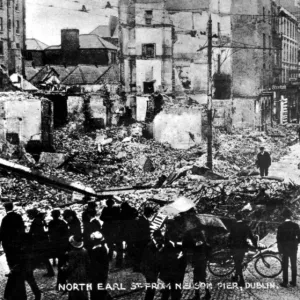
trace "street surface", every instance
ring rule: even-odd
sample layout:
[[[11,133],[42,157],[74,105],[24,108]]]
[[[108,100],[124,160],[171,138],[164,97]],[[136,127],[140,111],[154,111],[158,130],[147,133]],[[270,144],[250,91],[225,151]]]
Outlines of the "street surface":
[[[287,155],[282,157],[280,161],[272,163],[272,164],[269,170],[269,175],[282,177],[284,178],[286,182],[292,181],[297,184],[300,184],[300,170],[298,169],[298,165],[300,162],[300,143],[299,143],[289,147],[291,148],[291,152]]]

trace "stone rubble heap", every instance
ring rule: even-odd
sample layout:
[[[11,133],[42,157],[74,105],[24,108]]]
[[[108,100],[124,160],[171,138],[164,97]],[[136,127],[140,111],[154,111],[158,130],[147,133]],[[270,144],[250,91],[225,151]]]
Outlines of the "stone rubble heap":
[[[171,201],[182,195],[196,201],[199,212],[208,212],[223,216],[232,216],[234,212],[243,208],[248,202],[255,205],[254,200],[261,186],[265,187],[271,198],[284,199],[284,204],[298,197],[298,188],[284,184],[276,179],[270,180],[261,179],[252,175],[257,174],[254,165],[259,146],[264,145],[271,154],[274,162],[288,152],[288,146],[296,142],[296,131],[294,127],[281,127],[266,133],[254,132],[240,132],[230,135],[219,132],[215,134],[214,143],[214,172],[209,172],[205,166],[206,158],[206,144],[198,145],[188,150],[174,150],[167,144],[160,144],[152,140],[148,140],[142,137],[143,124],[135,124],[129,127],[115,127],[86,134],[80,125],[71,123],[55,131],[55,144],[57,154],[43,153],[37,163],[22,147],[12,147],[6,143],[2,143],[2,152],[0,157],[38,170],[45,175],[80,183],[93,188],[95,192],[100,192],[104,189],[125,186],[147,186],[152,187],[147,190],[124,195],[117,195],[116,199],[120,201],[129,201],[133,206],[140,208],[145,203],[156,203],[150,200]],[[72,195],[56,188],[47,186],[31,180],[14,175],[2,169],[1,186],[2,197],[13,200],[22,214],[33,205],[48,212],[54,207],[72,202]],[[72,207],[80,214],[84,205],[75,203]],[[297,201],[292,203],[297,206]]]

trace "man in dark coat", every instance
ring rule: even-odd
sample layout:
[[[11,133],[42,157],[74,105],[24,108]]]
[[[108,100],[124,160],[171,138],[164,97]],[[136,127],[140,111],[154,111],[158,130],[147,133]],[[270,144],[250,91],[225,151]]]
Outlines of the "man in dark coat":
[[[165,236],[164,246],[162,251],[160,271],[159,277],[164,283],[164,284],[170,286],[162,289],[162,295],[161,300],[168,300],[170,295],[172,300],[181,300],[181,293],[182,289],[178,288],[177,285],[179,286],[183,284],[186,266],[187,266],[186,256],[182,246],[179,243],[171,241],[168,236],[168,230]]]
[[[199,233],[195,239],[191,234],[187,234],[184,238],[183,246],[185,250],[192,253],[192,265],[194,269],[193,272],[194,278],[194,284],[205,283],[206,285],[206,274],[207,262],[210,255],[211,250],[211,246],[209,244],[207,240],[206,233],[203,228]],[[211,298],[210,291],[206,286],[205,291],[205,295],[204,299],[208,300]],[[200,290],[198,287],[195,291],[195,295],[194,300],[200,300]]]
[[[157,230],[153,232],[153,238],[150,242],[145,249],[142,257],[141,266],[141,270],[145,278],[147,283],[151,285],[157,283],[158,277],[160,271],[161,261],[161,257],[164,244],[164,238],[162,235],[161,231]],[[155,289],[150,286],[146,290],[145,300],[153,300],[155,295]]]
[[[271,159],[270,154],[266,151],[265,151],[264,147],[260,147],[260,151],[257,156],[256,164],[257,166],[260,170],[260,174],[263,178],[263,176],[268,176],[268,170],[271,165]]]
[[[116,266],[121,267],[123,260],[122,244],[122,240],[120,237],[120,210],[118,206],[114,206],[114,200],[109,199],[105,202],[107,206],[103,208],[101,215],[100,220],[104,222],[103,225],[102,231],[106,241],[109,248],[109,255],[111,260],[113,256],[114,243],[116,246],[117,255],[116,260]]]
[[[34,208],[27,211],[28,216],[32,221],[29,232],[29,235],[32,241],[33,247],[33,251],[38,262],[44,263],[47,269],[47,273],[43,276],[54,277],[54,272],[49,260],[50,254],[50,247],[49,238],[47,233],[44,228],[48,226],[47,225],[44,219],[46,214],[41,212]]]
[[[74,236],[81,237],[82,235],[81,224],[75,212],[69,209],[64,211],[63,216],[64,220],[67,222],[69,231],[69,238],[70,236]]]
[[[127,202],[123,202],[121,205],[120,210],[120,236],[121,240],[126,242],[127,257],[134,261],[135,248],[134,250],[136,236],[137,232],[137,220],[138,214],[137,210],[133,207]]]
[[[86,250],[87,250],[89,254],[94,245],[94,243],[91,239],[90,235],[94,232],[102,231],[101,230],[101,226],[100,221],[96,218],[97,210],[96,212],[96,207],[93,205],[89,205],[83,213],[84,217],[83,228],[83,234],[84,246]]]
[[[283,213],[285,220],[278,228],[277,235],[278,251],[282,254],[283,268],[283,281],[280,285],[283,287],[287,287],[288,283],[288,272],[289,258],[291,262],[292,281],[290,282],[291,286],[296,286],[297,276],[297,256],[298,244],[300,241],[300,230],[299,225],[291,221],[292,214],[290,210],[285,209]]]
[[[253,235],[249,226],[243,222],[242,218],[242,214],[238,212],[235,216],[236,222],[232,227],[230,233],[229,240],[234,261],[235,265],[235,270],[236,272],[232,279],[233,281],[237,281],[239,286],[245,287],[245,283],[243,275],[243,269],[242,265],[244,258],[246,252],[249,246],[247,241],[248,237],[252,242],[255,248],[257,245],[257,241]]]
[[[139,217],[137,221],[137,229],[135,242],[134,249],[134,271],[140,271],[140,267],[142,259],[143,254],[145,249],[149,243],[151,239],[150,234],[151,234],[150,229],[150,223],[149,219],[153,213],[153,209],[149,207],[145,207],[144,212],[144,214]]]
[[[13,202],[8,202],[4,204],[6,212],[6,216],[3,218],[0,229],[0,241],[2,242],[2,246],[6,256],[7,262],[10,269],[15,265],[16,258],[17,260],[21,247],[23,234],[24,236],[25,228],[24,223],[22,218],[20,215],[13,211]]]
[[[57,287],[59,283],[65,283],[63,277],[62,267],[65,262],[65,253],[68,248],[68,241],[69,237],[68,226],[66,222],[60,219],[60,209],[54,209],[51,213],[53,219],[49,222],[48,227],[48,231],[50,242],[51,254],[54,263],[57,257],[58,259],[58,264]]]
[[[76,284],[81,283],[85,284],[89,283],[90,260],[87,251],[83,247],[82,236],[71,236],[69,240],[70,244],[70,249],[67,254],[67,261],[63,268],[67,275],[68,283],[72,284]],[[69,300],[88,300],[88,292],[86,288],[78,290],[73,290],[69,291]]]
[[[51,213],[53,219],[49,222],[48,227],[48,231],[50,242],[50,246],[52,254],[54,261],[57,257],[59,259],[61,255],[62,255],[66,252],[68,245],[68,226],[65,221],[61,220],[60,217],[60,210],[58,209],[54,209]]]
[[[22,250],[23,246],[23,239],[25,232],[25,228],[23,220],[20,215],[13,211],[13,202],[8,202],[3,204],[6,211],[6,215],[3,219],[1,224],[0,233],[0,241],[2,242],[2,246],[6,256],[7,263],[9,267],[10,271],[8,275],[8,278],[4,293],[5,299],[19,300],[26,300],[27,298],[25,286],[25,278],[22,266],[22,262],[23,252]]]
[[[107,293],[105,286],[107,282],[108,277],[109,265],[109,259],[108,250],[105,246],[105,241],[103,235],[98,231],[91,234],[90,238],[94,244],[90,252],[90,259],[91,263],[90,276],[92,284],[91,299],[92,300],[106,299]],[[104,288],[97,288],[99,283]]]

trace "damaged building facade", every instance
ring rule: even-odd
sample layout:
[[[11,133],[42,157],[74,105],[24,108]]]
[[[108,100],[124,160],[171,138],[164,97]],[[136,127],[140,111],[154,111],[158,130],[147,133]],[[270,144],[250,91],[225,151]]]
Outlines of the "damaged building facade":
[[[25,0],[17,0],[15,1],[0,1],[0,62],[2,68],[10,74],[15,73],[23,74],[24,70],[22,54],[25,49]]]
[[[133,1],[123,0],[120,5],[120,18],[121,22],[120,37],[120,48],[121,80],[128,96],[137,95],[136,104],[138,108],[141,95],[147,96],[157,90],[183,102],[187,99],[193,99],[201,105],[207,102],[207,55],[208,25],[209,15],[212,19],[212,69],[214,120],[216,127],[233,127],[264,129],[273,124],[275,105],[273,86],[276,70],[280,70],[282,61],[280,61],[281,40],[279,30],[275,30],[278,23],[278,10],[270,0],[253,0],[249,3],[241,0],[233,1],[229,0],[223,1],[190,1],[186,3],[181,1],[159,0],[146,1],[140,0]]]
[[[0,122],[1,126],[0,135],[0,140],[2,144],[8,143],[12,145],[17,145],[22,144],[34,148],[51,150],[53,143],[53,107],[51,101],[44,98],[35,97],[28,93],[16,92],[4,92],[0,94]]]

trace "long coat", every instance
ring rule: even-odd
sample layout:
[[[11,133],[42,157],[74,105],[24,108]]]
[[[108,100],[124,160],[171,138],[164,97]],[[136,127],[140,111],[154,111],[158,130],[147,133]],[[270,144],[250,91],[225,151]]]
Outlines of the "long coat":
[[[64,254],[67,249],[68,245],[68,225],[64,221],[60,219],[55,219],[57,220],[51,220],[48,225],[48,230],[50,242],[51,250],[51,252],[53,255],[58,257]]]
[[[118,242],[121,240],[120,231],[120,211],[119,207],[113,206],[112,208],[108,207],[104,207],[100,218],[104,223],[103,224],[102,231],[106,241],[110,244]]]
[[[1,224],[0,231],[0,241],[2,242],[2,246],[5,252],[13,252],[16,250],[18,250],[21,244],[21,239],[25,231],[25,228],[24,223],[22,217],[18,214],[12,211],[12,212],[7,213],[4,217]]]
[[[71,247],[73,248],[68,252],[67,257],[67,265],[66,270],[68,283],[88,283],[89,279],[89,273],[90,263],[89,256],[87,252],[84,248],[75,248]],[[69,300],[88,300],[88,296],[87,291],[69,291]]]
[[[144,251],[141,263],[141,270],[147,281],[152,282],[156,282],[160,271],[161,263],[161,257],[162,257],[161,253],[153,241],[151,241],[147,246]]]
[[[178,282],[182,282],[184,278],[185,271],[187,263],[186,261],[186,257],[183,251],[182,247],[170,241],[166,242],[162,252],[160,272],[159,278],[166,283],[172,282],[173,281]]]
[[[75,218],[69,223],[68,222],[69,232],[69,237],[72,236],[82,236],[82,233],[81,224],[78,218],[77,217]]]
[[[95,282],[106,283],[108,277],[109,263],[109,257],[107,249],[105,246],[96,246],[95,248],[94,246],[90,252],[90,258],[91,264],[90,277],[92,282]]]
[[[269,153],[265,151],[263,154],[259,153],[258,153],[256,162],[257,166],[258,167],[262,167],[266,168],[270,167],[271,163],[271,158]]]
[[[40,260],[42,260],[50,256],[50,243],[48,235],[44,228],[46,224],[41,214],[34,219],[32,223],[29,231],[29,235],[31,239],[33,247],[33,251],[36,257]]]

